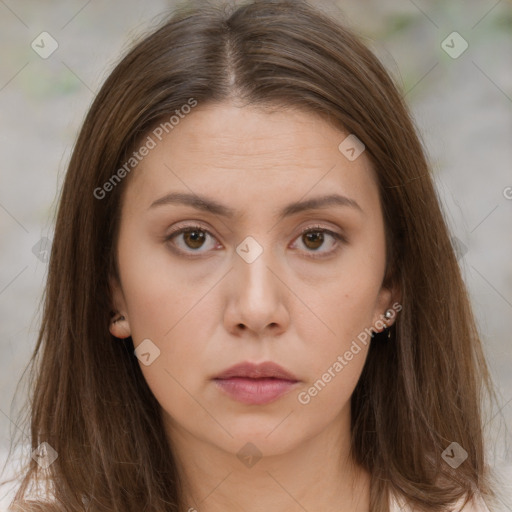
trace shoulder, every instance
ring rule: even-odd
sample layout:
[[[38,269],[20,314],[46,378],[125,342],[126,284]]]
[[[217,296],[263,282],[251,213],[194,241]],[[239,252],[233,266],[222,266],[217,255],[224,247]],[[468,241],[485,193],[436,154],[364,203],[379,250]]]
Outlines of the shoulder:
[[[490,512],[484,500],[479,494],[475,494],[472,499],[464,506],[465,499],[463,498],[450,508],[446,512]],[[415,512],[415,509],[410,506],[404,499],[397,498],[395,495],[391,495],[390,500],[390,506],[389,508],[390,512]]]

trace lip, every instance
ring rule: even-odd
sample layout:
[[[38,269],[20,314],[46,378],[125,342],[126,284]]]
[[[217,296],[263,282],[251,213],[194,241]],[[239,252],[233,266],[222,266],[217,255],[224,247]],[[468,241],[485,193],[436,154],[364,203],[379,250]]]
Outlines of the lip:
[[[294,375],[275,363],[271,362],[256,364],[248,362],[244,362],[231,367],[224,371],[213,379],[216,385],[225,393],[233,399],[242,403],[254,405],[261,405],[274,402],[295,387],[299,381]]]
[[[266,362],[258,364],[248,362],[244,362],[232,366],[215,377],[217,379],[228,379],[233,377],[237,377],[253,379],[264,378],[272,378],[293,381],[298,381],[297,377],[277,364],[272,362]]]

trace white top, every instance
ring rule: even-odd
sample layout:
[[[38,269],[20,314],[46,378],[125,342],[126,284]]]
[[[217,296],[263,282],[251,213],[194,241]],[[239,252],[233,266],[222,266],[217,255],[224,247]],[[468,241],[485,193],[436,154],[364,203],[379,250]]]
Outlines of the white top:
[[[463,512],[490,512],[487,506],[481,496],[475,494],[472,500],[462,509],[465,499],[461,499],[450,511],[454,511],[452,512],[463,510]],[[403,499],[399,499],[392,495],[390,502],[390,512],[415,512]]]

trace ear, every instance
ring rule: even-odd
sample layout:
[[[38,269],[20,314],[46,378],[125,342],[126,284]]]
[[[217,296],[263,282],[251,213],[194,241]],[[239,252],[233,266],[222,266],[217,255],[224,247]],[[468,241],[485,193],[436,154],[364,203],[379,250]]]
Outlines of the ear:
[[[122,289],[118,279],[114,277],[109,278],[109,283],[111,294],[111,301],[114,312],[109,327],[109,331],[113,336],[121,339],[125,339],[131,336],[131,330],[129,322],[129,319],[126,307],[126,303]]]
[[[385,329],[391,327],[396,321],[398,313],[402,310],[401,300],[402,296],[400,288],[393,284],[391,287],[382,287],[377,300],[373,318],[372,330],[375,332],[381,332]],[[388,311],[390,312],[388,317],[385,316]]]

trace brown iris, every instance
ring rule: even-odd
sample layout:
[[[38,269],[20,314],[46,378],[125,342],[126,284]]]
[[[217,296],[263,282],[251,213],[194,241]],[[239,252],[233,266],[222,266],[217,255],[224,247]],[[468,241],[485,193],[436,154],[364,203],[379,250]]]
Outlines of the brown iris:
[[[308,245],[308,243],[305,243],[306,246],[311,249],[315,250],[319,248],[323,244],[324,240],[324,234],[321,232],[310,232],[303,235],[304,239],[312,243],[314,245],[312,246]]]
[[[192,249],[197,249],[202,246],[204,242],[205,236],[204,232],[197,230],[192,230],[182,233],[186,244]],[[190,239],[190,244],[189,242]]]

